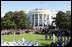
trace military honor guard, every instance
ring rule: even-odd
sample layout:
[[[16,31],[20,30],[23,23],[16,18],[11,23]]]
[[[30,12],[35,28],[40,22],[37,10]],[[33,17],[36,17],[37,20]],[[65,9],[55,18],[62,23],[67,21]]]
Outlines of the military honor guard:
[[[53,40],[55,40],[55,35],[53,33]]]
[[[38,41],[36,41],[34,45],[34,46],[38,46]]]

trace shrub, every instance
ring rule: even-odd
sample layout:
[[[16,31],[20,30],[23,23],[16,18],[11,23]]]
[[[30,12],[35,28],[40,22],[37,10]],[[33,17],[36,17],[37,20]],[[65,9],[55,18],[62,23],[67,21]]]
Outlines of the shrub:
[[[35,34],[39,34],[39,31],[35,31]]]

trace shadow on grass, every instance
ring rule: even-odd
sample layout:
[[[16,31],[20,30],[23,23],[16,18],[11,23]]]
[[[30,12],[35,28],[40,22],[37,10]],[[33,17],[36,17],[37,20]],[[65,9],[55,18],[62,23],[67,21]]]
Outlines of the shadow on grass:
[[[42,43],[41,44],[41,45],[46,46],[50,46],[50,44]]]
[[[51,39],[49,39],[45,40],[47,39],[37,39],[40,40],[51,41],[54,39],[49,40]]]

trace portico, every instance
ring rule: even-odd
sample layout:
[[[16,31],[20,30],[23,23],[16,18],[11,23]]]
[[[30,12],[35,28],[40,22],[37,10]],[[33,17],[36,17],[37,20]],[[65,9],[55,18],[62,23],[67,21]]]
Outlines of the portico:
[[[35,9],[31,11],[29,11],[28,10],[27,15],[29,19],[29,20],[33,27],[38,29],[43,28],[41,29],[48,28],[48,25],[52,25],[51,24],[53,20],[53,19],[51,18],[56,17],[56,13],[58,12],[54,11],[50,11],[46,9]]]

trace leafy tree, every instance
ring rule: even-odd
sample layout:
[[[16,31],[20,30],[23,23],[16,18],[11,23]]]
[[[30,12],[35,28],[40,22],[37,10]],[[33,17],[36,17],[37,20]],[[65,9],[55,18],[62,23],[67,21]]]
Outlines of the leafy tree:
[[[1,25],[2,29],[10,29],[15,28],[13,29],[20,28],[32,28],[27,26],[29,26],[29,21],[27,20],[29,20],[24,12],[25,11],[18,11],[20,12],[15,11],[15,12],[10,11],[6,13],[4,17],[1,17]]]
[[[14,15],[16,16],[12,17],[13,19],[13,20],[17,26],[17,28],[26,28],[27,24],[29,27],[29,20],[24,12],[25,11],[18,11],[20,12],[15,12]]]
[[[60,11],[56,14],[56,18],[52,18],[56,20],[52,22],[54,23],[55,22],[57,28],[63,29],[67,29],[70,30],[71,28],[71,12],[70,11],[66,11],[66,13],[61,11]]]

